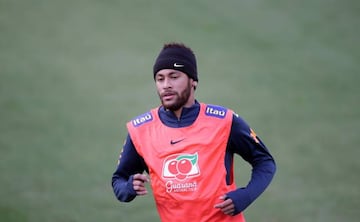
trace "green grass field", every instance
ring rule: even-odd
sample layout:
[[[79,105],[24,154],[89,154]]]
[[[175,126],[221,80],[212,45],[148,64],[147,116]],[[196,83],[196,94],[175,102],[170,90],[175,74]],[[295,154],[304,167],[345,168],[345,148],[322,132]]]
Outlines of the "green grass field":
[[[199,0],[169,1],[111,0],[97,1],[73,0],[0,0],[0,222],[32,222],[159,221],[152,196],[140,197],[129,204],[119,203],[113,195],[110,182],[126,132],[125,122],[159,104],[152,78],[152,63],[164,42],[181,41],[193,48],[198,57],[199,81],[197,99],[204,102],[222,105],[233,109],[245,119],[268,146],[277,161],[278,171],[269,189],[245,211],[248,222],[359,222],[360,212],[360,106],[359,102],[360,92],[360,2],[355,0],[311,0],[295,1],[275,0],[231,1]],[[236,174],[239,186],[246,185],[251,169],[238,158]]]

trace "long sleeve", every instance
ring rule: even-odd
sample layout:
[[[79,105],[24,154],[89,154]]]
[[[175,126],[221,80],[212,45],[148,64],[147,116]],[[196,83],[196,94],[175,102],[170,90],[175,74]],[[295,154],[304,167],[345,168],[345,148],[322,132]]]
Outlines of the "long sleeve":
[[[113,174],[112,179],[112,185],[114,193],[118,200],[122,202],[127,202],[131,201],[136,197],[136,193],[133,188],[132,183],[134,174],[144,172],[147,168],[142,157],[138,154],[129,135],[128,135],[124,144],[122,153],[119,158],[119,163],[116,170]]]
[[[238,154],[252,166],[251,178],[246,187],[242,187],[228,193],[227,196],[234,201],[236,210],[235,214],[242,212],[266,189],[272,180],[276,170],[276,164],[268,149],[255,133],[242,118],[235,115],[234,114],[231,132],[229,139],[227,157],[230,161],[226,162],[232,164],[232,159],[233,153]]]

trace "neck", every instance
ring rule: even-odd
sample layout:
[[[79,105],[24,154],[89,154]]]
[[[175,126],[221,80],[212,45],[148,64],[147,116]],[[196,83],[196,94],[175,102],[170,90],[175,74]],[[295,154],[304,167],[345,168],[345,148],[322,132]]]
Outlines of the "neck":
[[[185,105],[181,107],[177,110],[173,111],[175,115],[177,118],[178,119],[180,119],[183,109],[184,108],[188,108],[194,105],[195,103],[195,99],[192,99],[188,101]]]

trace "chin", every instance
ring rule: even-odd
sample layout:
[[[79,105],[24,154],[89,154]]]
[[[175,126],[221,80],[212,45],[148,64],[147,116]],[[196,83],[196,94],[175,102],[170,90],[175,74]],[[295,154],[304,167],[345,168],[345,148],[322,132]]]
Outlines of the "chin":
[[[163,107],[168,110],[174,111],[178,110],[178,108],[175,103],[162,103]]]
[[[167,108],[172,107],[170,106],[174,106],[175,102],[174,102],[170,100],[163,100],[161,101],[163,106]]]

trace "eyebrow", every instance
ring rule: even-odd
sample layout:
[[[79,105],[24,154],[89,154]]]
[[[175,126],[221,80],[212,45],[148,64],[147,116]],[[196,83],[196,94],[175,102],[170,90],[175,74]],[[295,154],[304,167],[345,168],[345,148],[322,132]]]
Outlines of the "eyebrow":
[[[180,72],[178,71],[173,71],[167,74],[169,75],[176,74],[180,74]]]
[[[181,72],[176,70],[174,71],[172,71],[166,74],[161,73],[157,73],[156,76],[160,76],[158,75],[163,76],[167,75],[180,74]]]

